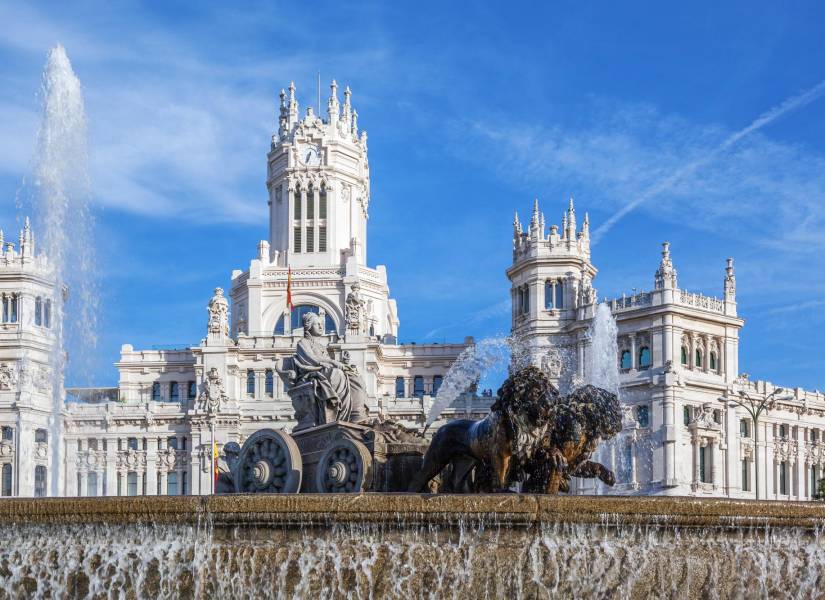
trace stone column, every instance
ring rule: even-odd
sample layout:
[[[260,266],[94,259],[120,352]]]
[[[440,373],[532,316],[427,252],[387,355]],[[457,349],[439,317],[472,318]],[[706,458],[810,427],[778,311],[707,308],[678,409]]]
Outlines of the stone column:
[[[77,491],[77,497],[83,497],[89,495],[87,494],[88,476],[87,471],[83,470],[82,471],[78,471],[77,475],[79,475],[79,489],[75,491]],[[77,476],[73,478],[72,484],[77,486],[78,480]]]
[[[633,332],[629,336],[631,344],[631,366],[630,371],[634,373],[637,369],[637,357],[636,340],[636,336]]]
[[[763,500],[776,496],[774,487],[775,475],[776,475],[774,461],[772,426],[766,423],[762,425],[764,431],[761,437],[763,447],[760,453],[762,462],[761,469],[765,476],[761,478],[763,489],[763,493],[759,495]]]
[[[139,469],[135,471],[137,475],[136,496],[143,495],[143,485],[145,474]],[[127,488],[128,486],[128,480],[127,482]]]
[[[731,496],[736,492],[741,490],[741,465],[739,453],[738,428],[738,421],[735,404],[731,402],[726,405],[725,422],[725,427],[723,434],[725,441],[727,458],[726,465],[726,480],[725,491],[726,495]]]
[[[153,436],[147,439],[146,462],[146,471],[145,475],[146,479],[146,495],[157,495],[157,449],[157,437]]]
[[[692,434],[693,454],[693,484],[696,490],[700,481],[700,460],[701,440],[697,433]]]
[[[117,458],[117,438],[113,437],[107,438],[106,463],[106,496],[117,496],[117,472],[116,468]]]
[[[722,488],[723,482],[721,481],[722,467],[722,452],[719,438],[715,438],[710,441],[711,453],[711,479],[714,490],[718,490]]]

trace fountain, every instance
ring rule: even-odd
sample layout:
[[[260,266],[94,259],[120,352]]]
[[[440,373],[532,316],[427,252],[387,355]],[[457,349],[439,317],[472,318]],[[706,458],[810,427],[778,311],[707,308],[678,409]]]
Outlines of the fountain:
[[[52,266],[56,295],[53,306],[53,329],[57,351],[52,352],[51,376],[52,412],[50,420],[53,464],[60,464],[61,416],[67,353],[71,350],[73,373],[79,379],[90,377],[89,362],[96,344],[96,322],[98,307],[98,296],[93,278],[94,254],[87,159],[86,119],[81,88],[64,48],[59,45],[49,51],[42,78],[42,119],[39,132],[33,181],[34,186],[29,195],[38,228],[42,233],[41,251],[47,255]],[[51,495],[59,495],[61,487],[59,476],[61,469],[53,469]],[[70,303],[72,318],[66,319],[69,289],[72,296]]]

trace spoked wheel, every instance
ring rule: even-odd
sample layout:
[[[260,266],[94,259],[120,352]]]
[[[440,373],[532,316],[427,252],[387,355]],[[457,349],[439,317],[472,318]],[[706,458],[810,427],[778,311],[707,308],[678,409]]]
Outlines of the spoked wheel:
[[[296,443],[288,434],[271,429],[264,429],[256,432],[247,439],[242,448],[233,475],[237,493],[296,493],[300,490],[302,474],[302,459]]]
[[[361,492],[368,488],[371,481],[372,463],[372,456],[364,444],[350,439],[338,439],[325,452],[318,464],[316,476],[317,489],[324,493],[344,493]]]

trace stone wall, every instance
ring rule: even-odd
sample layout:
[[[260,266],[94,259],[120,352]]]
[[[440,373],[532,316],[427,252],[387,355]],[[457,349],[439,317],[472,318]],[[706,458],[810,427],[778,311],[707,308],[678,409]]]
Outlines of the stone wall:
[[[671,597],[676,598],[798,596],[821,596],[825,549],[821,536],[825,506],[816,504],[663,498],[379,495],[246,496],[12,500],[0,501],[0,520],[5,536],[0,552],[0,597],[58,596],[67,597],[210,598],[214,597],[419,598]]]

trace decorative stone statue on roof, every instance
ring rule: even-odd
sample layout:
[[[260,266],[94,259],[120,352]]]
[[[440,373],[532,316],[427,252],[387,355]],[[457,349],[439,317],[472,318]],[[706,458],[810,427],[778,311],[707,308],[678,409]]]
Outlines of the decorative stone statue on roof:
[[[199,409],[210,413],[217,411],[220,407],[221,403],[227,400],[227,396],[224,390],[223,382],[216,367],[212,367],[208,373],[203,384],[203,388],[199,396]]]
[[[349,364],[347,356],[343,363],[331,358],[323,338],[324,332],[322,319],[315,313],[305,313],[303,317],[304,338],[298,342],[295,356],[285,361],[286,368],[278,371],[284,378],[295,409],[299,429],[337,421],[362,422],[366,417],[366,389],[363,379],[355,367]]]
[[[365,301],[361,297],[359,292],[360,288],[359,284],[356,282],[351,285],[351,292],[347,295],[345,303],[345,316],[348,330],[358,333],[362,332],[365,314]]]
[[[225,336],[229,337],[229,323],[228,319],[229,311],[229,307],[228,302],[221,287],[216,287],[214,291],[214,295],[209,302],[207,311],[209,315],[208,328],[209,333]]]

